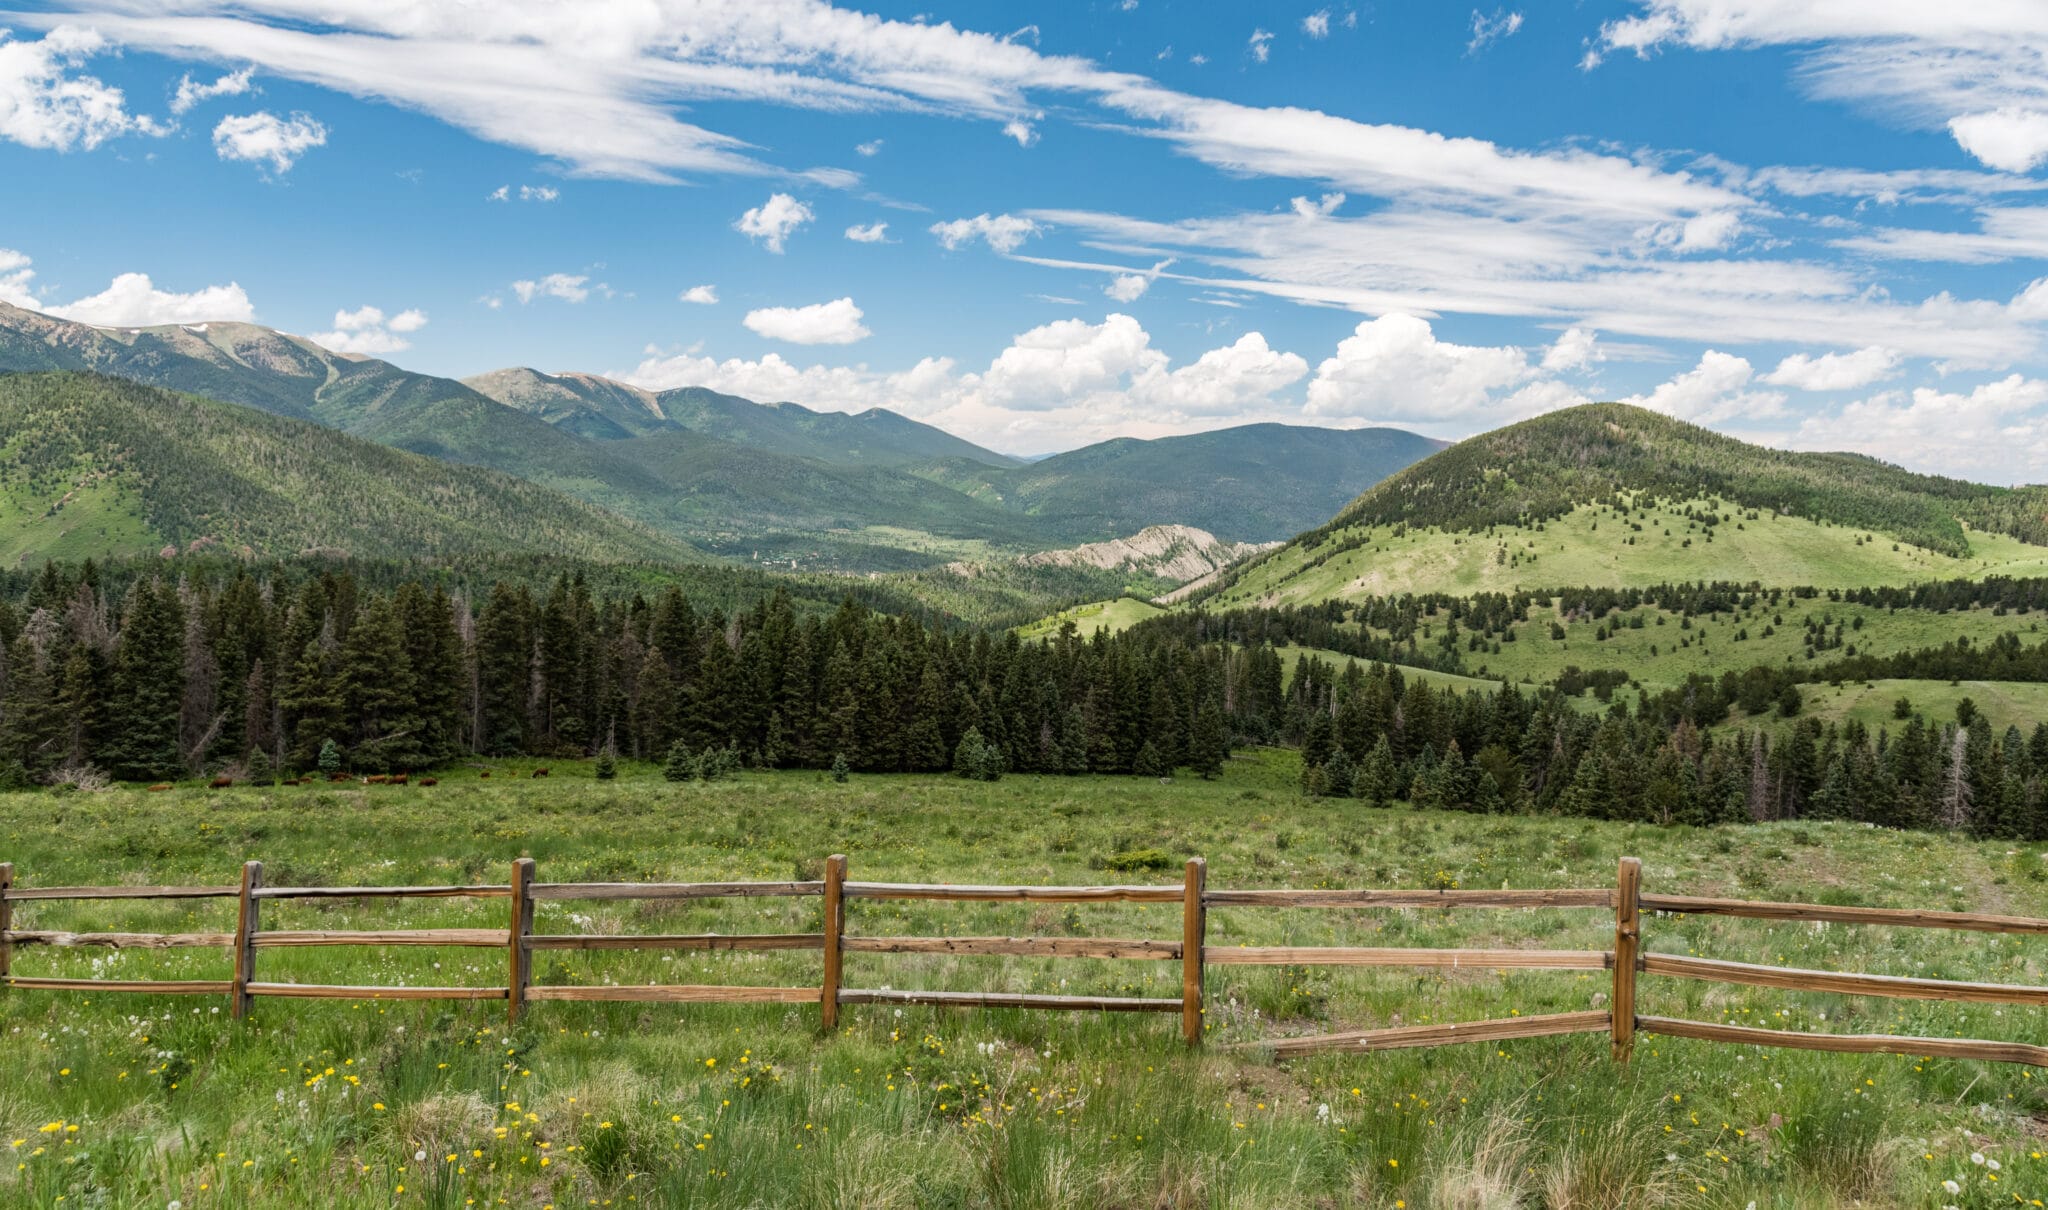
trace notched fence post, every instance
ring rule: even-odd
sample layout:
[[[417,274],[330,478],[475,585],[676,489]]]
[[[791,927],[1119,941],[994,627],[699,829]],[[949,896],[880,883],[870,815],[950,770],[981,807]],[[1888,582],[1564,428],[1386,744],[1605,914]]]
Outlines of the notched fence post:
[[[1615,904],[1616,918],[1616,938],[1614,948],[1613,989],[1610,1006],[1612,1051],[1614,1061],[1625,1064],[1631,1059],[1636,1023],[1636,988],[1640,957],[1640,901],[1641,861],[1634,857],[1621,857],[1618,869]]]
[[[1206,860],[1198,857],[1188,860],[1185,869],[1182,953],[1183,979],[1182,1027],[1184,1042],[1191,1046],[1199,1044],[1203,1034],[1204,998],[1204,949],[1206,929],[1206,909],[1204,901],[1206,882]]]
[[[260,902],[253,893],[262,886],[263,864],[259,861],[247,861],[244,866],[239,892],[233,981],[231,991],[231,1016],[237,1020],[246,1018],[252,1001],[248,988],[253,979],[255,959],[255,937],[259,929]]]
[[[0,995],[8,990],[11,967],[12,945],[8,935],[12,927],[12,904],[8,897],[13,881],[13,863],[0,863]]]
[[[517,1025],[525,1005],[527,992],[531,979],[531,953],[528,940],[532,933],[535,911],[530,893],[535,871],[535,860],[523,857],[513,861],[510,886],[510,911],[508,931],[508,1025]]]
[[[844,903],[844,885],[848,859],[843,853],[827,857],[823,873],[823,972],[820,1004],[822,1029],[828,1033],[836,1030],[839,1012],[843,965]]]

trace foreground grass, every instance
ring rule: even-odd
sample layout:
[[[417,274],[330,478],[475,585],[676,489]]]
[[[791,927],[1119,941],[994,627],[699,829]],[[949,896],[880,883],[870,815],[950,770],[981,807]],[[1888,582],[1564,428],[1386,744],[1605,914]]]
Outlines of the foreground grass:
[[[13,991],[0,998],[0,1141],[12,1145],[0,1197],[6,1206],[846,1206],[2003,1206],[2048,1196],[2048,1167],[2036,1147],[2042,1082],[2025,1068],[1912,1058],[1811,1055],[1645,1038],[1625,1069],[1597,1036],[1317,1059],[1278,1067],[1226,1044],[1338,1028],[1576,1010],[1604,1005],[1605,974],[1212,967],[1207,1047],[1184,1050],[1175,1018],[847,1007],[837,1036],[819,1037],[815,1008],[539,1004],[508,1034],[500,1005],[263,1000],[240,1027],[217,1000]],[[844,850],[858,880],[1172,883],[1184,856],[1207,856],[1212,886],[1610,886],[1618,855],[1642,856],[1648,889],[2048,915],[2039,851],[1829,825],[1707,831],[1420,813],[1298,798],[1291,754],[1251,753],[1218,782],[1012,778],[987,786],[946,779],[750,775],[732,784],[669,786],[642,768],[609,785],[558,763],[548,782],[455,776],[434,789],[367,787],[0,796],[0,853],[23,884],[228,882],[244,857],[263,858],[271,884],[503,881],[512,857],[534,855],[543,879],[787,879]],[[1648,949],[1785,964],[2040,984],[2041,940],[1655,917],[1644,924]],[[1359,911],[1214,908],[1210,944],[1609,947],[1614,923],[1605,911]],[[1646,979],[1641,1011],[1789,1028],[2039,1040],[2038,1010],[1786,994]],[[849,954],[847,985],[1177,995],[1179,964]],[[1177,906],[857,903],[849,933],[1179,936]],[[538,932],[783,932],[818,928],[815,899],[701,904],[541,903]],[[816,954],[538,954],[539,982],[815,984]],[[261,979],[490,985],[505,978],[502,950],[262,950]],[[363,904],[267,903],[265,928],[497,927],[504,902]],[[232,903],[21,905],[17,928],[230,929]],[[224,952],[18,951],[16,973],[226,978]],[[1170,868],[1112,873],[1097,866],[1151,848]]]

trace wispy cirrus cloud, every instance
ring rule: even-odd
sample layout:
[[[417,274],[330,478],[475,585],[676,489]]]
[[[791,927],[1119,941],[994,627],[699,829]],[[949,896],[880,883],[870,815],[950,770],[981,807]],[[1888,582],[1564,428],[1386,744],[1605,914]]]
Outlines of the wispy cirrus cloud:
[[[1797,77],[1813,95],[1847,101],[1923,128],[1946,129],[1963,150],[1992,168],[2021,173],[2048,161],[2048,6],[2014,2],[1939,4],[1892,0],[1861,3],[1841,0],[1640,0],[1641,13],[1605,23],[1587,65],[1596,67],[1604,55],[1624,52],[1646,57],[1665,47],[1718,50],[1765,46],[1793,46],[1803,55]]]

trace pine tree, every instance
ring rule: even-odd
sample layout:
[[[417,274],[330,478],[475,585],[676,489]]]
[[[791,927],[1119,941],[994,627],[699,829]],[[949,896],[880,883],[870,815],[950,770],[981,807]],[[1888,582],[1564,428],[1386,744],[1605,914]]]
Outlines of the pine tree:
[[[1354,794],[1374,806],[1383,807],[1394,797],[1397,775],[1393,753],[1387,735],[1381,732],[1354,777]]]
[[[1220,776],[1229,754],[1228,739],[1220,702],[1212,698],[1204,701],[1197,711],[1189,740],[1189,767],[1206,781]]]
[[[595,780],[608,781],[617,779],[617,755],[615,735],[608,734],[606,742],[599,751],[594,762],[593,772]]]
[[[830,775],[833,781],[838,784],[846,784],[849,779],[849,767],[843,753],[835,753],[830,769]]]
[[[175,591],[154,579],[144,579],[131,588],[115,659],[108,743],[103,757],[116,776],[134,780],[149,780],[177,774],[182,767],[178,733],[183,685],[183,621]]]
[[[685,782],[693,779],[697,774],[697,763],[686,743],[679,738],[668,747],[663,766],[663,775],[666,780],[672,782]]]
[[[1342,748],[1333,748],[1330,758],[1323,768],[1325,783],[1324,793],[1328,796],[1348,798],[1353,796],[1356,771],[1351,759]]]
[[[1164,763],[1157,745],[1148,739],[1140,747],[1134,759],[1132,770],[1133,774],[1142,777],[1165,777],[1169,772]]]
[[[342,754],[340,748],[332,738],[324,741],[319,748],[316,767],[324,774],[331,774],[339,771],[342,765]]]
[[[999,780],[1002,774],[1003,757],[1000,751],[984,741],[979,729],[970,727],[964,734],[954,753],[952,767],[954,774],[964,779],[991,782]]]
[[[393,771],[426,762],[419,735],[421,727],[411,667],[398,617],[389,600],[380,596],[371,598],[359,610],[337,657],[345,728],[355,767],[376,771]]]

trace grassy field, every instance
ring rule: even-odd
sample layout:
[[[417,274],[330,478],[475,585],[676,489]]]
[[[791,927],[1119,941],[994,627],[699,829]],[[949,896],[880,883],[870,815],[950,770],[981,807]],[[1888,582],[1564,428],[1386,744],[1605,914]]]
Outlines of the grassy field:
[[[89,466],[80,465],[77,478],[44,497],[0,491],[0,565],[15,565],[31,555],[72,560],[109,553],[136,554],[154,551],[162,543],[144,520],[138,495],[112,477],[93,473]]]
[[[1840,688],[1824,684],[1803,685],[1804,713],[1827,720],[1864,722],[1873,732],[1881,727],[1895,729],[1900,725],[1894,714],[1894,704],[1901,696],[1910,700],[1914,709],[1936,723],[1956,719],[1956,705],[1968,697],[1997,730],[2016,724],[2025,732],[2048,717],[2048,685],[2031,683],[1884,679],[1866,683],[1846,681]]]
[[[1084,637],[1104,628],[1115,634],[1137,623],[1167,611],[1146,601],[1127,596],[1111,600],[1088,603],[1061,611],[1017,629],[1020,638],[1030,641],[1043,639],[1057,633],[1061,625],[1068,620],[1073,620]]]
[[[1609,511],[1586,505],[1542,528],[1501,527],[1489,535],[1416,528],[1396,538],[1391,529],[1339,528],[1317,544],[1285,548],[1248,569],[1237,582],[1205,602],[1210,606],[1305,604],[1335,598],[1420,592],[1464,593],[1588,585],[1646,585],[1686,581],[1727,581],[1781,586],[1860,587],[1949,578],[2048,574],[2048,547],[2035,547],[1998,534],[1972,533],[1972,555],[1957,559],[1862,531],[1769,513],[1716,527],[1713,539],[1683,515],[1689,508],[1706,511],[1710,503],[1693,500],[1655,509],[1636,531]]]
[[[1962,636],[1984,644],[2005,633],[2017,633],[2029,647],[2044,641],[2041,615],[1996,614],[1988,607],[1942,613],[1925,610],[1886,610],[1818,599],[1801,601],[1786,599],[1776,609],[1765,603],[1752,610],[1695,619],[1687,630],[1678,614],[1649,607],[1600,619],[1565,618],[1560,610],[1533,611],[1531,621],[1517,626],[1515,643],[1503,643],[1500,653],[1465,652],[1465,660],[1476,676],[1543,682],[1555,677],[1565,666],[1624,669],[1652,688],[1681,684],[1689,674],[1717,675],[1765,664],[1779,666],[1809,662],[1804,643],[1809,619],[1832,630],[1841,625],[1845,647],[1817,650],[1815,662],[1825,663],[1841,658],[1852,643],[1859,654],[1886,655],[1940,646]],[[1550,637],[1553,622],[1565,627],[1562,640]],[[1636,614],[1644,620],[1641,629],[1629,624]],[[1610,632],[1604,640],[1595,637],[1602,628]]]
[[[262,1000],[241,1027],[218,1000],[14,991],[0,997],[0,1130],[15,1162],[0,1174],[0,1204],[37,1207],[744,1206],[1709,1207],[1998,1206],[2048,1195],[2041,1081],[2025,1068],[1911,1058],[1832,1056],[1643,1038],[1630,1068],[1613,1066],[1599,1036],[1321,1058],[1276,1066],[1227,1044],[1341,1028],[1587,1009],[1604,1005],[1604,973],[1211,967],[1206,1048],[1183,1049],[1174,1017],[848,1006],[837,1035],[820,1037],[814,1007],[536,1004],[514,1033],[494,1005]],[[2048,914],[2039,851],[1834,825],[1692,831],[1547,819],[1439,815],[1299,798],[1292,753],[1248,752],[1218,782],[1013,777],[988,786],[944,778],[751,774],[726,784],[669,786],[641,767],[610,784],[558,763],[548,782],[454,776],[436,789],[359,786],[0,796],[0,849],[22,884],[229,882],[244,857],[265,859],[271,885],[502,882],[512,857],[534,855],[541,879],[787,879],[844,850],[856,879],[1049,882],[1176,881],[1183,857],[1207,856],[1211,886],[1610,886],[1620,854],[1642,856],[1648,890]],[[1647,949],[1794,965],[2040,984],[2043,940],[1650,917]],[[1611,947],[1613,920],[1605,911],[1359,911],[1214,908],[1209,944]],[[2038,1039],[2040,1010],[1788,994],[1646,978],[1640,1011],[1801,1029]],[[848,954],[846,985],[1175,995],[1178,963]],[[850,934],[1179,936],[1177,906],[853,902]],[[709,904],[541,903],[537,932],[795,932],[818,928],[817,900],[743,900]],[[538,982],[814,984],[816,954],[539,953]],[[501,950],[262,950],[259,978],[298,981],[486,985],[504,980]],[[271,902],[265,928],[499,927],[503,901]],[[22,904],[15,927],[205,931],[232,928],[232,902]],[[15,973],[226,978],[224,951],[33,950],[16,951]],[[1113,873],[1098,866],[1152,848],[1168,868]]]

